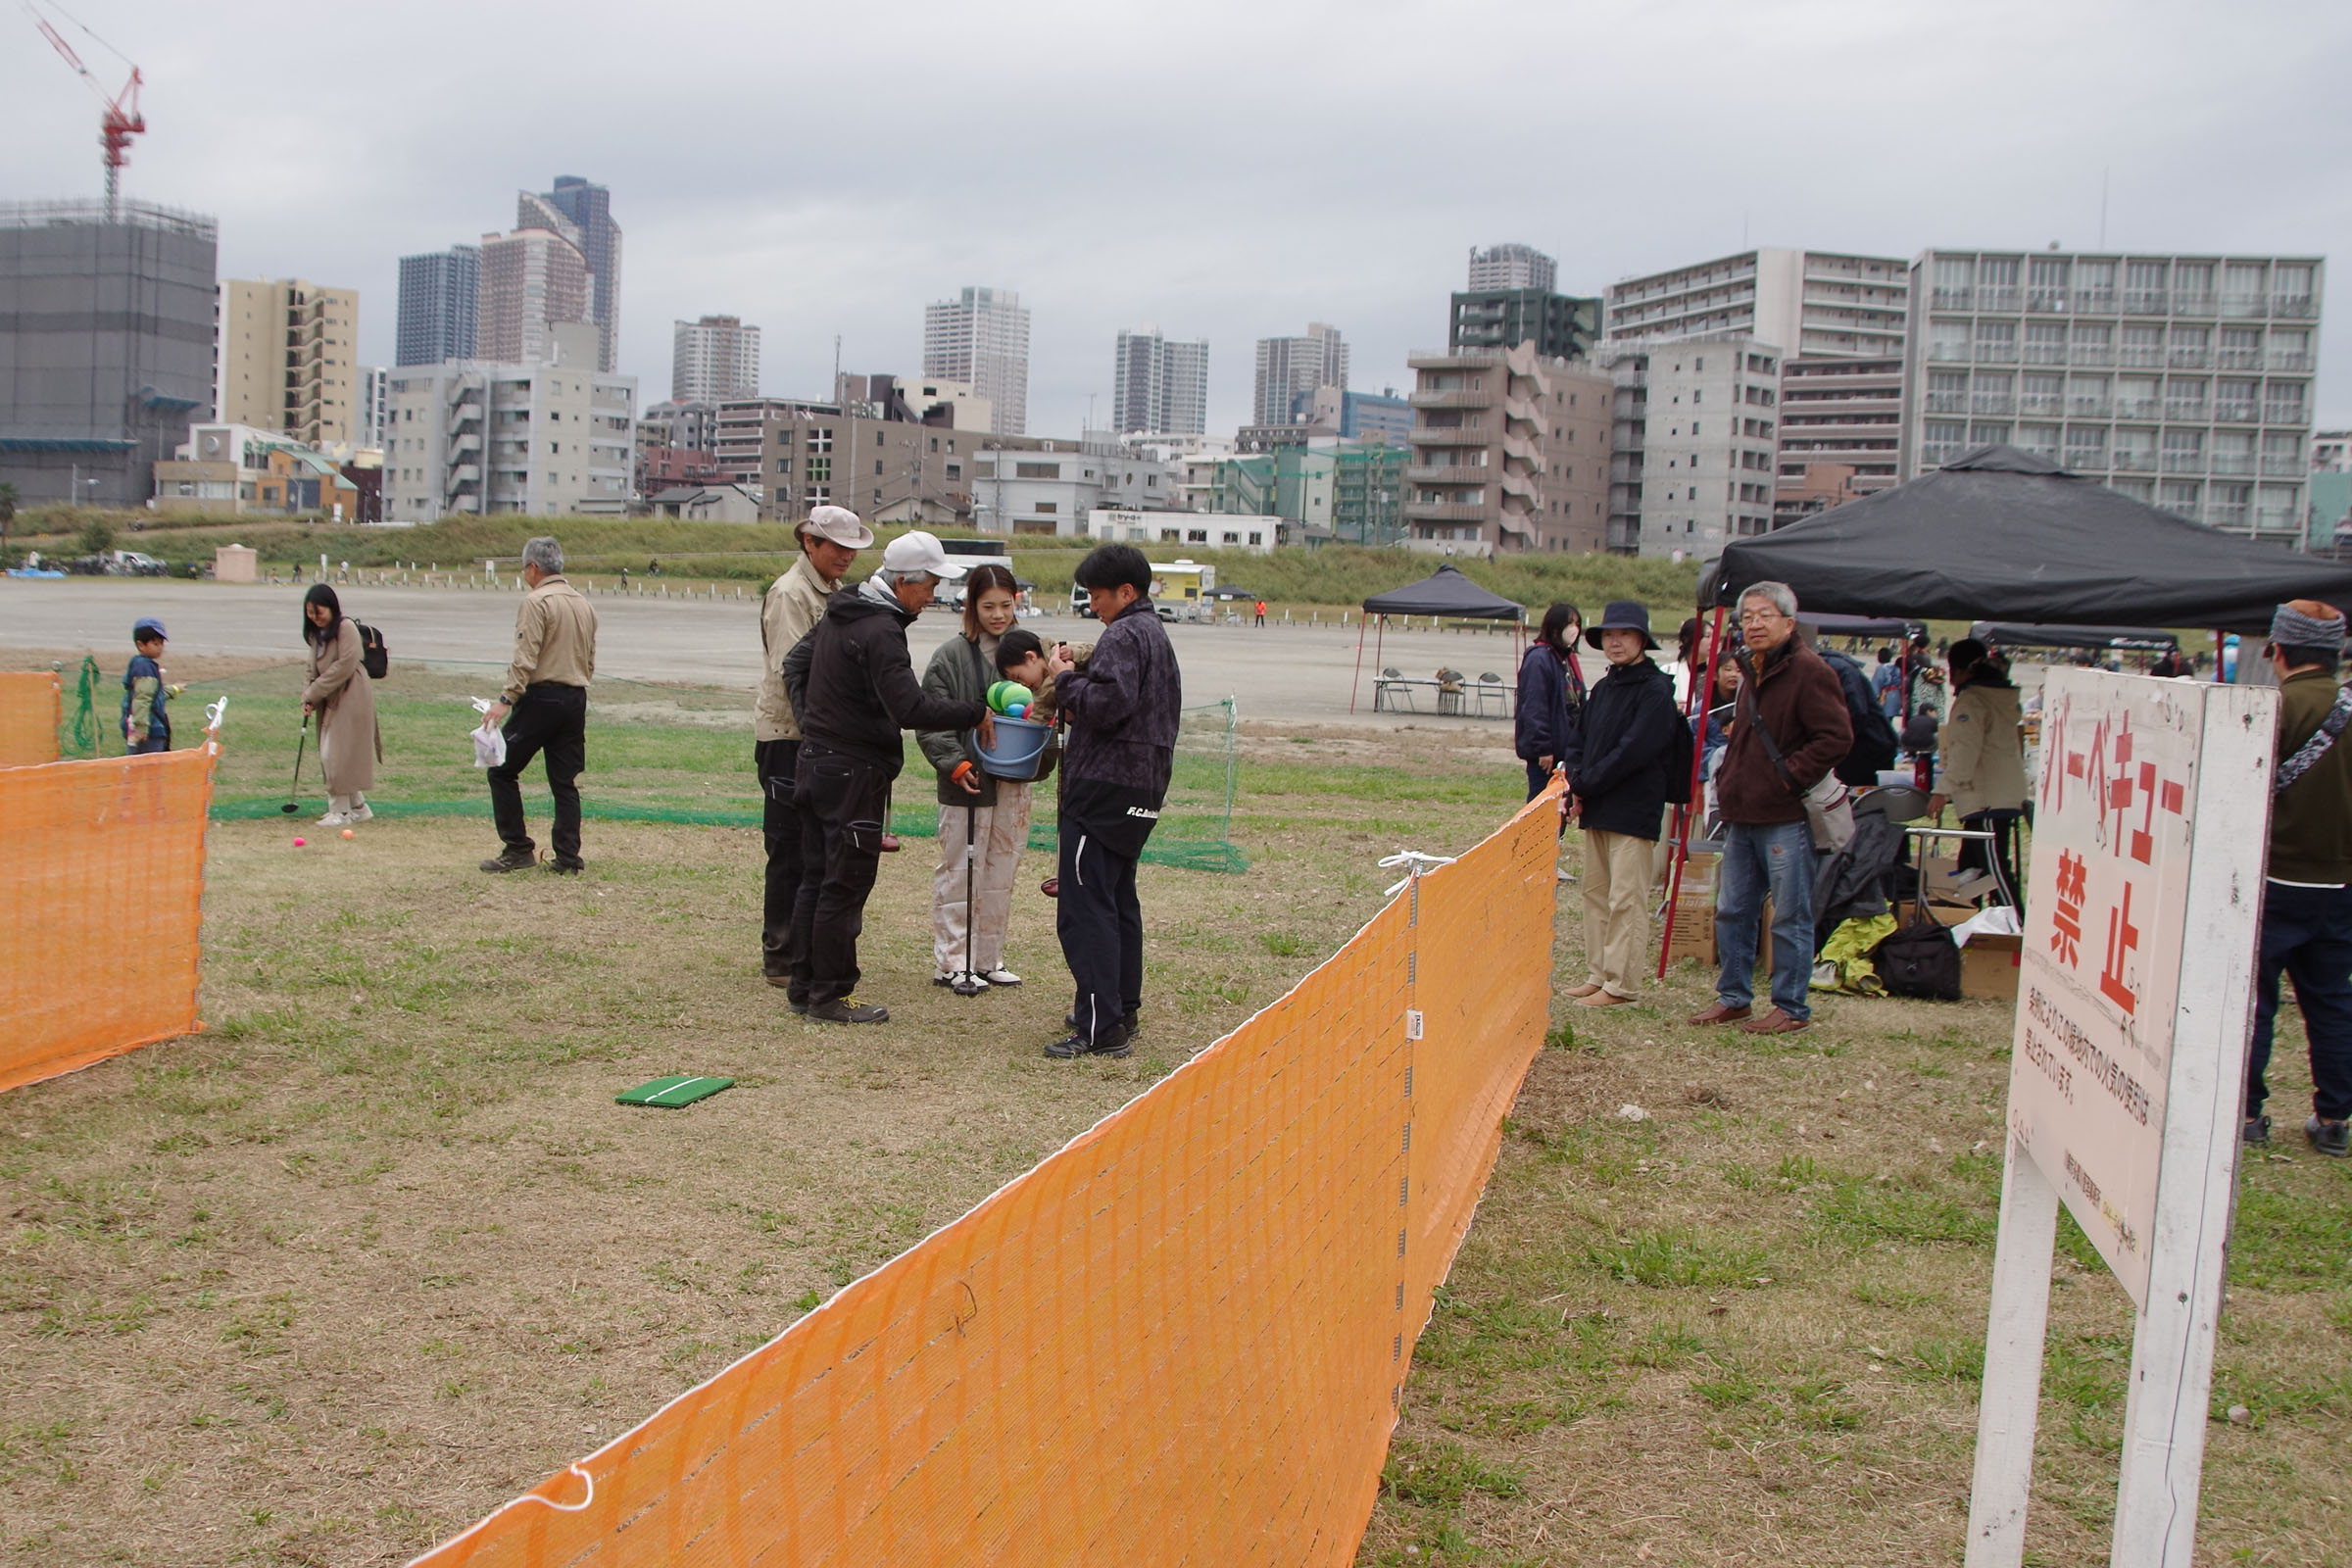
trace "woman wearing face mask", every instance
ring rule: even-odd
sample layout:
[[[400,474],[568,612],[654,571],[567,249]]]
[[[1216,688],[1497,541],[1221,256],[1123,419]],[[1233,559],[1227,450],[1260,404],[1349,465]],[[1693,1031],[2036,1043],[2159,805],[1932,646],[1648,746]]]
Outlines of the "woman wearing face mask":
[[[1648,890],[1671,781],[1681,772],[1687,784],[1689,727],[1675,701],[1673,680],[1646,656],[1659,647],[1649,634],[1647,608],[1634,602],[1611,602],[1601,621],[1586,632],[1588,643],[1602,650],[1607,672],[1592,688],[1583,708],[1579,752],[1569,764],[1569,779],[1585,834],[1584,921],[1589,979],[1567,993],[1585,1006],[1601,1007],[1636,1002],[1647,930]]]
[[[968,966],[973,977],[992,986],[1018,986],[1022,979],[1004,965],[1004,950],[1017,862],[1027,841],[1031,810],[1031,783],[994,778],[985,772],[960,732],[923,731],[916,741],[938,775],[940,860],[934,876],[935,985],[949,985]],[[922,678],[925,691],[937,696],[983,703],[996,680],[1045,674],[1032,635],[1007,669],[1000,669],[999,654],[1008,634],[1015,634],[1019,589],[1010,572],[1001,565],[976,566],[965,579],[962,631],[937,648]],[[968,895],[964,860],[967,836],[978,848]],[[1050,770],[1050,757],[1038,776]]]
[[[305,596],[303,633],[309,655],[302,700],[304,713],[316,716],[318,760],[330,798],[328,811],[318,820],[322,826],[340,826],[370,819],[372,812],[366,800],[381,751],[369,675],[365,670],[363,640],[357,625],[342,616],[335,590],[323,583],[312,586]]]

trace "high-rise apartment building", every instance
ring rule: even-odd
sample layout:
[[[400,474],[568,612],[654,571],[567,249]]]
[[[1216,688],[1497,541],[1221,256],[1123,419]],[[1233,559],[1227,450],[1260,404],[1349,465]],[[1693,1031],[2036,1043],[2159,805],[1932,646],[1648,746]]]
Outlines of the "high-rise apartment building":
[[[1118,332],[1114,360],[1111,427],[1116,433],[1203,434],[1206,427],[1208,343],[1168,338],[1155,329]]]
[[[104,201],[0,204],[0,479],[15,486],[20,503],[77,501],[119,508],[140,507],[152,494],[152,465],[172,459],[192,421],[210,418],[216,388],[217,229],[213,218],[128,200],[111,218]]]
[[[1909,392],[1916,415],[1907,427],[1901,466],[1906,476],[1928,470],[1975,446],[1994,442],[2021,447],[2138,499],[2221,528],[2289,543],[2302,537],[2324,263],[2318,258],[1930,250],[1914,263]]]
[[[1749,334],[1726,333],[1702,338],[1600,344],[1593,357],[1615,384],[1605,547],[1615,554],[1704,559],[1717,554],[1730,539],[1764,534],[1772,525],[1782,353]]]
[[[539,364],[552,353],[551,325],[590,321],[591,281],[581,250],[562,233],[548,227],[524,227],[508,234],[487,234],[482,239],[476,358],[496,364]]]
[[[400,258],[395,363],[399,366],[437,364],[446,359],[468,359],[476,354],[481,253],[476,246],[457,245],[446,251]]]
[[[1348,349],[1337,327],[1310,321],[1304,336],[1260,339],[1256,345],[1252,424],[1262,426],[1290,423],[1298,394],[1329,386],[1345,392],[1348,377]]]
[[[1548,293],[1556,287],[1556,264],[1553,258],[1521,243],[1500,244],[1483,252],[1473,247],[1469,255],[1467,288],[1473,292],[1494,290],[1510,291],[1530,289]]]
[[[524,193],[518,207],[517,228],[543,222],[546,212],[560,214],[573,228],[566,236],[580,250],[590,277],[589,318],[600,328],[600,368],[611,370],[617,367],[622,246],[621,228],[612,220],[609,188],[575,175],[557,176],[551,192]]]
[[[1601,299],[1564,296],[1549,290],[1530,287],[1515,289],[1487,289],[1453,293],[1450,298],[1449,347],[1508,349],[1532,340],[1541,358],[1585,359],[1598,335],[1602,310]]]
[[[638,393],[634,377],[597,370],[599,340],[593,322],[558,322],[545,327],[545,358],[529,364],[454,360],[394,369],[390,379],[389,438],[383,453],[383,492],[387,520],[424,523],[451,514],[522,514],[536,515],[619,514],[630,498]]]
[[[1584,363],[1542,358],[1526,344],[1512,348],[1418,351],[1407,360],[1416,376],[1411,401],[1417,414],[1403,513],[1406,544],[1413,549],[1468,554],[1527,551],[1587,553],[1599,550],[1605,537],[1614,388],[1610,378]]]
[[[680,320],[673,322],[673,368],[670,400],[677,403],[706,403],[758,396],[760,366],[760,329],[732,316],[705,316],[695,322]]]
[[[992,434],[1018,435],[1025,431],[1031,315],[1012,290],[965,286],[957,299],[930,304],[925,311],[923,375],[970,384],[976,397],[989,401],[992,412]]]
[[[357,360],[359,298],[356,290],[325,287],[302,279],[263,280],[231,279],[220,285],[218,418],[221,421],[279,432],[310,449],[353,441],[359,420],[360,369]]]

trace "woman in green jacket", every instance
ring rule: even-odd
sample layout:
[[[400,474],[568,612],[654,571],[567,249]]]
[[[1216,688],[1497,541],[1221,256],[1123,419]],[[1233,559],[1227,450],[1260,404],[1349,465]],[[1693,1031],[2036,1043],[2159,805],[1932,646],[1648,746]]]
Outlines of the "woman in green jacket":
[[[924,730],[916,741],[938,775],[940,859],[934,875],[935,984],[948,985],[968,968],[973,977],[992,986],[1019,985],[1022,979],[1004,965],[1004,950],[1018,860],[1026,845],[1031,812],[1031,784],[995,778],[983,771],[963,733]],[[964,580],[963,630],[937,648],[923,677],[924,690],[936,696],[985,702],[989,688],[1000,678],[999,644],[1017,619],[1018,585],[1005,567],[992,564],[975,567]],[[967,886],[966,842],[979,847]],[[1050,753],[1038,772],[1043,778],[1053,764]],[[1043,677],[1043,659],[1028,673]]]

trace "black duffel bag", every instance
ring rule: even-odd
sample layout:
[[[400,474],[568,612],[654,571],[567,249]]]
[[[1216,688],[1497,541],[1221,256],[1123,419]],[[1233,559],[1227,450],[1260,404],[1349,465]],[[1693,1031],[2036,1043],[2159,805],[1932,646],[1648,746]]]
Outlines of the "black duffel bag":
[[[1915,904],[1912,918],[1884,940],[1868,956],[1888,994],[1899,997],[1951,1001],[1961,1000],[1961,951],[1950,930],[1929,913],[1923,897]]]

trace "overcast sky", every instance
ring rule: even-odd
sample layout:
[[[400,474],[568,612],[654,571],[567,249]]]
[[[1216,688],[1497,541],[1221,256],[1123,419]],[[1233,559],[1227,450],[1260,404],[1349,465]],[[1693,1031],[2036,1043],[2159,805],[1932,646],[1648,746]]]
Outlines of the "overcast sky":
[[[684,6],[417,0],[390,8],[74,0],[71,14],[144,68],[147,134],[135,143],[125,193],[219,216],[222,276],[298,276],[361,289],[363,359],[390,363],[397,259],[512,226],[515,192],[572,172],[609,185],[625,237],[622,361],[652,403],[667,396],[672,319],[729,312],[764,328],[763,392],[824,396],[839,333],[844,369],[919,373],[922,306],[973,283],[1017,290],[1034,315],[1029,430],[1075,434],[1095,394],[1106,418],[1114,332],[1148,324],[1211,342],[1211,430],[1248,418],[1253,340],[1329,320],[1348,337],[1357,390],[1401,383],[1407,351],[1441,342],[1470,246],[1524,240],[1558,257],[1564,291],[1769,243],[1910,257],[1926,246],[2097,246],[2141,250],[2352,256],[2352,116],[2344,100],[2352,7],[2332,0],[1709,0],[1598,8],[1550,0],[1434,4],[1396,0],[785,7],[729,0]],[[0,200],[97,194],[96,103],[16,8],[0,18]],[[2325,302],[2320,422],[2352,424],[2352,305],[2339,285]],[[110,93],[126,71],[110,53],[64,24]]]

